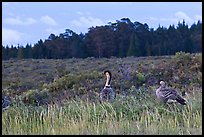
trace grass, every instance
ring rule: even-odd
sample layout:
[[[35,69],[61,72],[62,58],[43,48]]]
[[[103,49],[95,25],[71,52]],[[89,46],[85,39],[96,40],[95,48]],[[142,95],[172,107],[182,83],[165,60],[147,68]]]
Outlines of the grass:
[[[141,104],[142,101],[137,99],[133,96],[129,97],[125,97],[117,96],[117,99],[113,103],[109,103],[105,102],[101,104],[99,103],[91,103],[88,101],[76,100],[72,100],[64,105],[60,106],[56,104],[54,105],[42,106],[38,107],[34,106],[23,106],[23,105],[11,107],[9,110],[2,114],[2,134],[5,135],[17,134],[18,135],[31,135],[35,134],[40,135],[49,134],[53,135],[58,134],[87,134],[91,135],[112,134],[143,134],[141,135],[150,134],[160,134],[175,135],[173,134],[185,135],[202,134],[202,106],[199,104],[202,99],[202,95],[201,93],[194,96],[192,95],[189,99],[188,105],[184,106],[177,104],[164,105],[152,100],[145,103]],[[198,105],[201,107],[194,108],[192,107]],[[146,95],[147,98],[151,96]]]
[[[12,106],[7,110],[2,113],[2,135],[54,135],[58,134],[65,135],[80,135],[84,134],[91,135],[107,135],[111,134],[134,135],[202,135],[202,62],[202,54],[194,55],[180,53],[172,57],[147,57],[136,58],[132,57],[124,58],[96,59],[92,58],[82,59],[50,60],[8,60],[2,62],[2,93],[10,95],[12,99]],[[159,80],[167,81],[168,85],[177,89],[180,94],[183,90],[189,94],[186,97],[187,101],[187,105],[183,106],[177,103],[164,105],[156,100],[155,91],[158,86]],[[113,74],[112,82],[112,86],[117,94],[115,102],[110,103],[106,102],[102,103],[98,103],[98,94],[104,85],[105,79],[103,73],[106,69],[111,70]]]

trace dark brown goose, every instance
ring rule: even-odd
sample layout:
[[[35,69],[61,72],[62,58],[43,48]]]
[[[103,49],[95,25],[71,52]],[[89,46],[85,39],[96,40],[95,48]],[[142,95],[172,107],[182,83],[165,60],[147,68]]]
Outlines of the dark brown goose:
[[[111,87],[110,84],[112,76],[110,71],[106,70],[108,71],[104,71],[104,73],[106,77],[106,82],[104,87],[101,91],[99,95],[100,101],[113,101],[115,99],[116,95],[114,91]]]
[[[169,88],[167,88],[164,81],[160,81],[160,86],[156,91],[156,95],[159,99],[165,103],[169,101],[169,100],[173,100],[180,103],[180,104],[185,105],[186,105],[186,100],[180,96],[176,90]]]

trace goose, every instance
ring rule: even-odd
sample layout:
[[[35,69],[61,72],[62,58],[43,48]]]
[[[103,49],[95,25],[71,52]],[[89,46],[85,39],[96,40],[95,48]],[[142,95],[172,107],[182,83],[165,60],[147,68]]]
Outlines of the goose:
[[[110,71],[109,70],[105,70],[107,71],[104,71],[104,73],[106,77],[106,82],[104,87],[101,91],[99,95],[100,101],[106,101],[104,100],[113,101],[115,99],[116,95],[114,91],[111,87],[110,85],[111,79],[112,77],[110,76],[112,76]]]
[[[2,111],[3,111],[9,108],[11,103],[11,99],[7,96],[4,96],[4,98],[2,98]]]
[[[157,98],[164,102],[165,103],[171,100],[175,101],[183,105],[186,105],[186,100],[180,96],[176,90],[169,88],[167,88],[164,81],[160,81],[160,87],[156,90],[156,94]]]

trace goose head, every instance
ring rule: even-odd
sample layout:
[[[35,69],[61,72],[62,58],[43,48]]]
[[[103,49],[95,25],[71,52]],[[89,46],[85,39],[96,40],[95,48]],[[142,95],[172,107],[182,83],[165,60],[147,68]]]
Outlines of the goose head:
[[[165,87],[165,82],[164,81],[160,81],[160,83],[161,87]]]
[[[104,71],[104,73],[106,77],[106,82],[105,86],[110,86],[111,78],[111,72],[109,70],[105,70],[107,71]]]
[[[111,72],[109,70],[105,70],[107,71],[104,71],[104,75],[105,74],[107,78],[111,78]]]

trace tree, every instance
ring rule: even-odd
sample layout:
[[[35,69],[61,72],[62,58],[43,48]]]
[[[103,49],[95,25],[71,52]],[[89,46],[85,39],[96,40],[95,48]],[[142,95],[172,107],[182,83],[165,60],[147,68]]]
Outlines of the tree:
[[[52,34],[52,32],[48,38],[48,40],[55,40],[56,38],[55,34]]]
[[[45,58],[46,54],[46,47],[41,39],[37,42],[39,43],[34,44],[33,51],[33,58],[38,59],[40,59]]]
[[[151,51],[151,46],[148,41],[145,43],[145,48],[144,46],[145,52],[145,56],[151,56],[152,54],[151,53],[152,49]]]
[[[125,57],[127,56],[127,52],[130,44],[130,37],[131,35],[134,31],[134,27],[133,23],[130,22],[128,18],[126,19],[126,18],[121,21],[117,21],[117,23],[115,29],[116,29],[115,31],[115,35],[117,39],[116,38],[116,43],[118,50],[117,48],[118,52],[118,57]]]
[[[184,52],[188,52],[191,53],[193,52],[193,43],[190,37],[187,37],[184,41]]]
[[[139,41],[137,36],[134,32],[131,36],[130,41],[129,50],[128,48],[127,56],[140,56],[141,54],[139,47]]]
[[[33,57],[32,52],[32,46],[27,43],[25,48],[24,51],[24,58],[32,58]]]
[[[7,57],[8,55],[7,51],[6,53],[6,49],[2,44],[2,59],[5,60],[9,58]]]
[[[112,56],[118,57],[135,56],[149,56],[172,55],[179,51],[192,52],[202,52],[202,22],[198,20],[197,24],[195,23],[189,28],[183,19],[183,22],[178,22],[178,26],[170,25],[168,29],[160,25],[156,30],[148,27],[147,23],[142,24],[142,23],[136,21],[132,23],[129,18],[122,18],[121,20],[117,20],[113,23],[109,22],[108,25],[92,27],[89,29],[88,33],[82,34],[77,34],[70,29],[66,29],[64,33],[60,33],[58,37],[51,33],[48,38],[44,42],[40,39],[33,47],[27,43],[25,47],[18,47],[18,49],[12,45],[10,48],[7,44],[6,48],[2,47],[2,59],[19,58],[33,58],[38,59],[42,58],[53,59],[75,58],[96,57],[106,57],[108,58]]]
[[[107,57],[114,56],[116,52],[117,48],[115,43],[115,39],[114,30],[109,26],[102,26],[98,27],[93,27],[89,29],[88,34],[86,34],[85,38],[85,42],[87,50],[88,56],[96,57],[100,58],[101,57]]]
[[[19,59],[23,59],[24,58],[23,51],[23,47],[22,46],[18,46],[18,51],[17,58]]]
[[[10,47],[8,53],[10,54],[8,55],[10,59],[11,58],[17,58],[18,51],[17,48],[12,45],[11,44],[11,49]]]
[[[70,41],[71,52],[71,56],[77,58],[81,58],[85,57],[85,46],[82,41],[82,40],[78,34],[73,34],[71,38],[70,39],[71,43]]]

